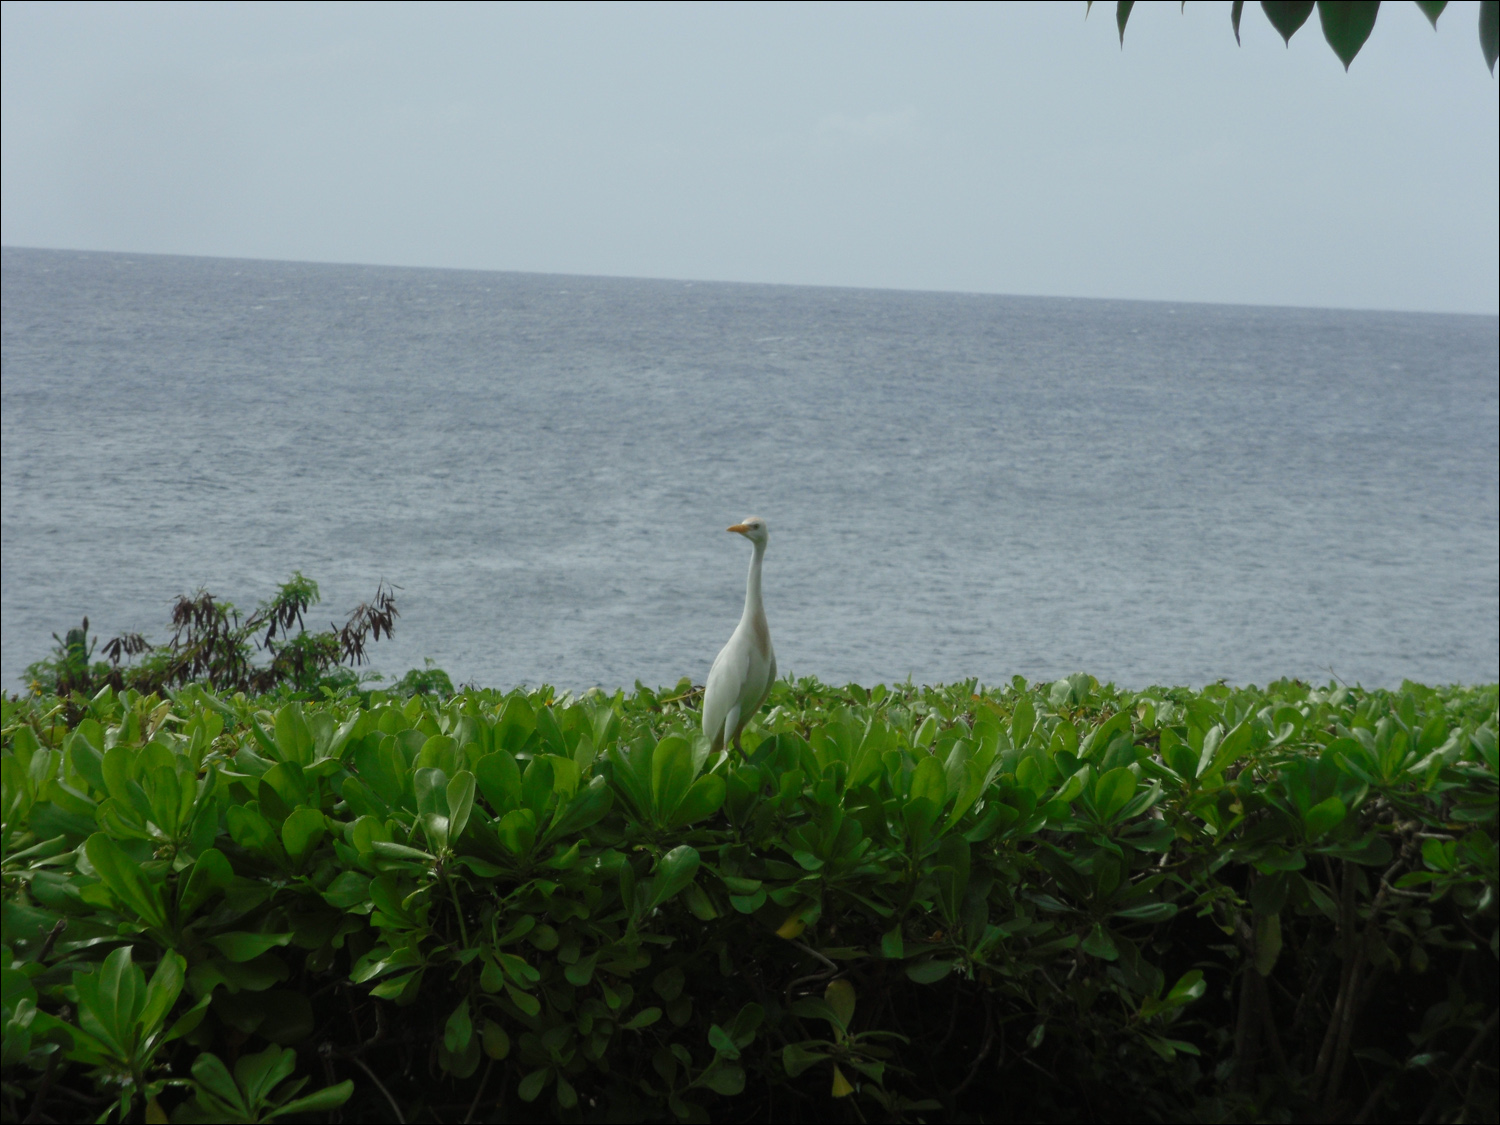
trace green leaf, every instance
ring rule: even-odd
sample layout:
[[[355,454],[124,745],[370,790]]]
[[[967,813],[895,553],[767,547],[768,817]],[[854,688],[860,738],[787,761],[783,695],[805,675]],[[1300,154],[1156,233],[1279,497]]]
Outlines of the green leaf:
[[[962,836],[949,836],[942,841],[932,859],[936,874],[941,908],[944,916],[954,922],[960,917],[965,893],[969,882],[971,870],[971,847]]]
[[[809,996],[804,996],[795,1001],[790,1008],[791,1013],[801,1019],[810,1019],[823,1020],[836,1029],[841,1029],[842,1026],[837,1015],[825,999]]]
[[[1128,827],[1117,837],[1119,841],[1139,850],[1160,853],[1169,851],[1176,839],[1176,834],[1170,821],[1146,818]]]
[[[307,774],[299,763],[289,761],[276,764],[261,777],[262,786],[270,788],[285,806],[285,813],[278,811],[274,816],[279,819],[297,807],[315,803],[309,783]],[[264,790],[259,789],[263,811],[271,811]]]
[[[425,740],[418,752],[414,764],[420,768],[435,768],[446,776],[457,774],[461,758],[456,740],[446,735],[433,735]]]
[[[448,778],[442,770],[434,767],[423,767],[414,772],[414,790],[421,822],[430,850],[439,851],[448,847],[450,835],[449,828],[449,809],[447,799]]]
[[[939,761],[935,755],[921,757],[913,773],[908,796],[910,800],[928,799],[939,811],[945,805],[947,797],[946,771],[943,763]]]
[[[304,766],[312,764],[314,757],[314,739],[299,703],[289,703],[276,712],[274,726],[275,741],[274,750],[278,761],[295,763]]]
[[[137,1023],[143,1035],[148,1036],[156,1034],[164,1023],[167,1015],[181,993],[185,981],[186,963],[183,957],[170,951],[163,954],[145,990],[144,1001]]]
[[[1313,11],[1314,5],[1313,0],[1263,0],[1262,7],[1269,21],[1288,45],[1291,37],[1301,28]]]
[[[1123,46],[1123,38],[1127,22],[1134,4],[1134,0],[1118,0],[1116,16],[1117,27],[1121,46]]]
[[[1179,776],[1188,781],[1193,780],[1198,775],[1199,753],[1193,750],[1190,745],[1181,741],[1173,731],[1167,729],[1162,732],[1161,739],[1162,757],[1168,767]]]
[[[346,909],[369,901],[370,878],[358,871],[346,870],[337,877],[323,893],[324,900],[334,907]]]
[[[662,1008],[652,1006],[641,1010],[629,1020],[620,1025],[622,1030],[638,1030],[650,1026],[658,1021],[662,1014]]]
[[[1347,71],[1354,58],[1367,40],[1375,24],[1379,6],[1378,0],[1316,0],[1325,39],[1344,64]]]
[[[280,866],[284,866],[286,856],[278,835],[253,802],[249,805],[231,805],[227,808],[225,816],[231,837],[235,843],[250,851],[260,853],[263,857]]]
[[[131,910],[149,926],[160,929],[166,925],[166,913],[160,889],[146,879],[136,862],[128,857],[111,838],[102,833],[95,833],[85,842],[85,852],[91,864],[113,896]]]
[[[265,934],[242,932],[231,932],[208,937],[208,942],[230,962],[247,962],[274,948],[286,946],[292,939],[292,933]]]
[[[1011,744],[1017,749],[1024,748],[1035,725],[1035,709],[1028,694],[1020,694],[1012,712],[1010,731]]]
[[[281,1116],[296,1114],[324,1113],[336,1109],[345,1104],[352,1095],[354,1088],[353,1080],[346,1080],[306,1096],[287,1102],[264,1116],[264,1120],[268,1121]]]
[[[599,950],[572,964],[565,966],[564,975],[569,982],[578,987],[586,986],[592,978],[595,965],[599,956]]]
[[[935,983],[943,979],[951,973],[954,967],[954,961],[942,959],[928,959],[922,961],[914,962],[906,967],[906,976],[915,983],[922,984],[930,984]]]
[[[533,1071],[522,1078],[517,1088],[518,1095],[523,1102],[529,1103],[533,1102],[540,1096],[548,1080],[552,1075],[551,1067],[545,1067]]]
[[[466,1050],[472,1037],[473,1029],[467,997],[464,997],[450,1015],[444,1026],[443,1045],[451,1054],[460,1055]]]
[[[1072,773],[1056,792],[1049,804],[1055,802],[1065,806],[1069,805],[1082,794],[1092,773],[1092,767],[1085,764]]]
[[[719,916],[717,909],[707,894],[699,884],[691,883],[683,890],[683,899],[689,910],[701,921],[711,921]]]
[[[1178,1051],[1195,1056],[1200,1053],[1196,1047],[1183,1041],[1147,1035],[1143,1037],[1146,1044],[1166,1062],[1173,1062]]]
[[[483,756],[475,767],[476,780],[479,790],[498,817],[520,806],[522,793],[520,769],[510,753],[500,751]]]
[[[273,762],[278,760],[279,754],[275,743],[260,725],[255,716],[251,715],[248,718],[255,741]]]
[[[1348,812],[1342,800],[1336,796],[1331,796],[1308,809],[1302,814],[1308,838],[1314,840],[1321,838],[1343,821]]]
[[[495,953],[495,959],[511,980],[524,990],[541,980],[541,974],[523,957],[518,957],[512,953]],[[591,957],[598,957],[595,952]]]
[[[541,1012],[541,1004],[535,997],[507,983],[505,987],[507,994],[511,1000],[526,1016],[534,1018]]]
[[[812,1066],[829,1056],[821,1052],[810,1050],[799,1044],[793,1043],[784,1047],[782,1053],[782,1061],[788,1075],[793,1078],[798,1077]]]
[[[727,786],[724,778],[715,773],[698,778],[690,787],[680,803],[667,819],[667,826],[675,828],[698,822],[714,814],[723,805]]]
[[[686,982],[686,978],[682,969],[676,965],[657,974],[653,979],[652,988],[664,1001],[670,1002],[676,999],[682,992]]]
[[[496,833],[501,844],[512,856],[521,857],[529,854],[536,841],[536,814],[529,808],[517,808],[506,813],[496,825]]]
[[[842,1028],[848,1030],[851,1024],[856,1004],[856,995],[853,985],[846,979],[838,979],[829,983],[825,990],[825,1001],[833,1012]]]
[[[1157,923],[1169,920],[1179,912],[1176,904],[1156,902],[1139,905],[1115,911],[1113,916],[1124,920],[1149,923]]]
[[[1119,956],[1119,951],[1109,932],[1101,924],[1096,923],[1081,943],[1080,948],[1085,952],[1102,960],[1111,961],[1117,960]]]
[[[946,772],[943,763],[934,756],[922,756],[912,774],[910,789],[902,811],[908,830],[916,844],[920,845],[941,813],[946,802]]]
[[[553,772],[552,789],[559,805],[567,804],[577,790],[581,776],[581,768],[571,757],[555,755],[548,758]]]
[[[743,1092],[745,1086],[746,1078],[744,1070],[739,1066],[721,1063],[710,1068],[695,1084],[702,1084],[717,1093],[726,1096],[736,1096]]]
[[[929,713],[912,735],[912,748],[926,748],[937,735],[938,725],[936,716]]]
[[[658,742],[652,754],[651,765],[651,799],[655,816],[666,821],[682,802],[692,785],[694,773],[691,746],[681,735],[667,735]]]
[[[1249,750],[1254,734],[1253,722],[1248,718],[1223,735],[1221,740],[1214,737],[1221,728],[1215,728],[1205,740],[1203,753],[1199,767],[1199,776],[1221,773],[1241,757]]]
[[[701,861],[698,851],[689,845],[680,845],[662,857],[650,884],[646,909],[654,909],[669,900],[683,889],[695,876]]]
[[[189,1035],[197,1029],[207,1012],[212,997],[204,994],[198,1002],[179,1015],[160,1038],[162,1044],[168,1043]]]
[[[1324,854],[1368,866],[1384,866],[1392,861],[1392,848],[1385,838],[1372,835],[1344,846],[1334,846],[1325,844],[1322,850]],[[1455,810],[1455,820],[1462,810]],[[1486,815],[1493,816],[1493,809]]]
[[[482,1038],[482,1044],[485,1054],[493,1059],[502,1060],[510,1054],[511,1044],[509,1035],[500,1024],[492,1020],[486,1020],[483,1025]]]
[[[553,798],[554,790],[554,772],[551,758],[545,756],[536,756],[530,763],[522,776],[522,805],[533,813],[539,824]]]
[[[182,807],[183,789],[174,765],[163,765],[142,772],[141,785],[151,809],[151,820],[170,838],[178,837],[183,811]],[[190,802],[192,794],[190,789],[188,794]]]
[[[405,995],[420,979],[422,975],[421,970],[389,978],[371,988],[370,995],[376,998],[398,1000]]]
[[[1457,842],[1429,839],[1423,842],[1421,853],[1425,864],[1434,871],[1450,872],[1456,869]]]
[[[1435,31],[1439,17],[1447,6],[1447,0],[1415,0],[1417,6],[1429,20]]]
[[[40,747],[35,731],[28,725],[22,724],[17,727],[12,735],[12,751],[23,770],[29,771],[33,756]]]
[[[762,1006],[750,1001],[742,1007],[728,1028],[728,1032],[735,1045],[742,1049],[751,1043],[765,1016],[765,1011]]]
[[[732,1060],[740,1058],[740,1049],[728,1032],[716,1024],[711,1024],[708,1035],[709,1044],[715,1051],[717,1055]]]
[[[1297,871],[1306,868],[1306,855],[1300,850],[1288,850],[1275,846],[1269,846],[1255,862],[1255,867],[1263,873],[1279,871]]]
[[[185,920],[190,918],[202,904],[214,894],[231,886],[234,878],[233,870],[227,858],[216,848],[208,848],[199,854],[187,879],[179,884],[178,909],[179,918]]]
[[[94,973],[73,975],[73,983],[80,1000],[80,1024],[83,1029],[115,1047],[118,1055],[125,1055],[135,1037],[134,1023],[144,1002],[145,984],[143,972],[132,964],[132,948],[125,946],[111,952],[100,969]]]
[[[1183,974],[1172,988],[1168,994],[1167,999],[1176,1003],[1184,1004],[1196,999],[1203,995],[1207,987],[1201,970],[1194,969]]]
[[[456,840],[462,835],[470,816],[473,804],[476,786],[475,774],[461,769],[447,786],[448,826],[450,840]]]
[[[897,960],[904,959],[904,945],[902,929],[899,925],[882,935],[881,944],[882,954],[886,959]]]
[[[371,844],[371,853],[377,857],[394,860],[404,860],[430,863],[436,858],[430,853],[419,849],[383,840],[373,840]]]
[[[1094,785],[1093,800],[1096,813],[1101,823],[1109,824],[1118,812],[1128,804],[1136,789],[1137,781],[1133,772],[1128,767],[1120,767],[1111,770],[1099,777]]]
[[[563,838],[576,834],[591,826],[609,813],[613,803],[613,795],[604,776],[596,775],[590,781],[588,785],[577,791],[565,807],[560,806],[546,834],[548,840]]]
[[[284,848],[293,862],[299,863],[315,849],[325,833],[327,821],[322,811],[308,807],[294,809],[282,824],[281,837]]]
[[[457,863],[484,879],[494,879],[503,874],[503,868],[467,855],[455,858]]]
[[[201,1053],[194,1061],[191,1068],[192,1077],[202,1089],[226,1103],[241,1117],[247,1120],[253,1116],[251,1108],[244,1101],[238,1086],[221,1060],[211,1053]]]
[[[1028,755],[1020,760],[1017,766],[1015,776],[1018,785],[1031,793],[1033,797],[1040,797],[1048,785],[1047,775],[1035,755]]]
[[[295,1050],[272,1045],[260,1052],[244,1054],[235,1064],[234,1075],[237,1084],[244,1093],[246,1102],[253,1107],[259,1107],[268,1101],[273,1090],[293,1073],[296,1062]]]
[[[1500,0],[1481,0],[1479,20],[1479,37],[1484,58],[1488,67],[1493,75],[1500,52]]]

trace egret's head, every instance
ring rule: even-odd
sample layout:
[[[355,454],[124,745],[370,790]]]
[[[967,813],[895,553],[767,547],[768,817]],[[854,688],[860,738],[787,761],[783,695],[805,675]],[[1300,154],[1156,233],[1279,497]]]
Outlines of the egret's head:
[[[768,530],[765,520],[758,516],[746,517],[741,523],[730,526],[727,530],[741,534],[754,543],[764,545],[768,538]]]

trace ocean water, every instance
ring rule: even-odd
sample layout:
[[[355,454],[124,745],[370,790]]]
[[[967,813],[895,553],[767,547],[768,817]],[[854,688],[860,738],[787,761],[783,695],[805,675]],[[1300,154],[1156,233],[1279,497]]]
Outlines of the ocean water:
[[[320,582],[325,598],[312,621],[340,620],[383,579],[400,587],[397,635],[373,647],[374,669],[395,675],[430,658],[460,682],[614,686],[700,680],[739,616],[749,545],[723,528],[750,513],[770,522],[765,595],[781,670],[841,682],[1039,679],[1081,670],[1127,685],[1335,677],[1368,685],[1496,680],[1500,648],[1498,326],[1496,318],[763,286],[4,249],[0,317],[0,684],[17,691],[23,669],[85,613],[101,639],[133,629],[163,640],[170,601],[201,586],[249,607],[297,568]]]

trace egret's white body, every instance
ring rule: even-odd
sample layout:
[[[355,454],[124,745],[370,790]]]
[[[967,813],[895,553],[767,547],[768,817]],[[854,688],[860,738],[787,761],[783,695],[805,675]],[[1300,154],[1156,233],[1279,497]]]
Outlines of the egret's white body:
[[[750,517],[726,530],[744,535],[754,546],[749,569],[743,614],[731,637],[715,659],[707,677],[703,707],[703,729],[715,753],[733,743],[738,749],[740,734],[767,697],[776,678],[776,662],[762,599],[761,574],[768,533],[765,521],[757,517]]]

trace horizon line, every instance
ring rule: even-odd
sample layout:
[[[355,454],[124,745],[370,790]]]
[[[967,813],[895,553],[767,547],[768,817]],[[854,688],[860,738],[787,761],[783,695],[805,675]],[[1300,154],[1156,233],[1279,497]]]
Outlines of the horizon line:
[[[62,254],[191,259],[213,261],[467,273],[498,274],[619,281],[641,281],[688,285],[750,286],[851,291],[855,292],[985,297],[1026,300],[1056,300],[1177,305],[1276,310],[1366,313],[1385,313],[1408,316],[1452,316],[1500,319],[1500,309],[1490,312],[1395,308],[1372,306],[1305,305],[1164,298],[1004,292],[999,291],[890,286],[658,276],[622,273],[592,273],[443,265],[439,266],[369,261],[287,258],[153,251],[138,251],[36,246],[0,243],[0,251],[23,251]]]

